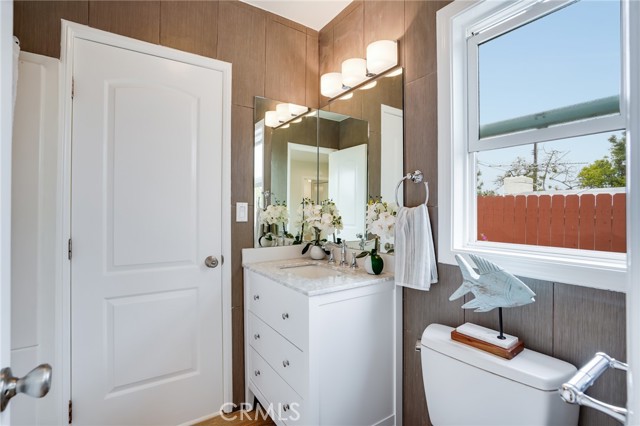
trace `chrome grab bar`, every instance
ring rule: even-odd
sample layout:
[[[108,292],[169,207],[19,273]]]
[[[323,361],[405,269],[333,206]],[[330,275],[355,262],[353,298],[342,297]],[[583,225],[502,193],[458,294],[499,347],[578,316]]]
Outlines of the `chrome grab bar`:
[[[559,390],[561,398],[568,403],[581,405],[593,408],[614,418],[624,424],[626,421],[628,411],[624,408],[611,405],[595,399],[585,394],[584,391],[590,387],[607,369],[612,368],[627,371],[628,365],[616,360],[604,353],[599,352],[585,365],[567,382],[563,384]]]

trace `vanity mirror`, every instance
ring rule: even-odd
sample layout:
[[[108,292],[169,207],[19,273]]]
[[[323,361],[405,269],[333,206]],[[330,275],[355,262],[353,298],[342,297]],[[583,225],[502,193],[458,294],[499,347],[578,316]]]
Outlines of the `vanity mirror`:
[[[299,114],[277,115],[278,106],[286,103],[259,97],[255,98],[254,120],[255,140],[254,197],[256,208],[262,211],[266,206],[286,204],[289,213],[295,212],[303,198],[310,198],[317,202],[332,198],[340,211],[344,227],[339,236],[355,249],[360,248],[361,236],[366,235],[365,208],[369,197],[378,197],[387,202],[394,202],[396,185],[403,175],[403,77],[401,68],[396,68],[332,100],[320,110],[301,107],[295,111]],[[282,234],[281,225],[267,229],[256,220],[256,247],[274,244],[259,238],[268,232]],[[300,232],[289,223],[285,230],[295,236]],[[279,244],[289,244],[292,240],[274,239]],[[401,192],[398,200],[402,202]]]

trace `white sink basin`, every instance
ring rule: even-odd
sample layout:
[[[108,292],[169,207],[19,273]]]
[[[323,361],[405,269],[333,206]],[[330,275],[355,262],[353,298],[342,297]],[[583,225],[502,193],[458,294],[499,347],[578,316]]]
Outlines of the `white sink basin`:
[[[284,266],[280,268],[284,270],[293,275],[295,275],[301,278],[316,279],[339,276],[342,275],[340,272],[324,266],[315,264],[303,264],[301,265]]]

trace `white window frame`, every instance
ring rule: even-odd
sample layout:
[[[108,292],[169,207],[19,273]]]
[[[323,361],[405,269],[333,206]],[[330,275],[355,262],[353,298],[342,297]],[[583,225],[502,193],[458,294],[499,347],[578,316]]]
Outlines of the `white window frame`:
[[[496,31],[504,32],[503,22],[508,19],[508,25],[517,27],[539,16],[566,5],[572,1],[536,0],[465,1],[457,0],[437,12],[438,56],[438,192],[439,196],[438,251],[439,262],[455,265],[455,254],[478,254],[496,262],[515,274],[544,280],[624,292],[626,288],[627,254],[504,243],[476,241],[476,183],[474,154],[469,152],[478,141],[469,135],[478,128],[477,112],[477,87],[470,87],[468,73],[478,66],[468,57],[468,36],[479,31],[483,41],[493,37]],[[571,123],[521,133],[482,139],[482,144],[491,143],[493,149],[567,137],[630,128],[630,117],[626,113],[632,100],[628,88],[627,67],[622,65],[620,104],[621,114],[593,119],[588,122]],[[622,37],[622,61],[625,65],[630,59],[627,37]],[[630,22],[629,8],[622,7],[622,22]],[[633,167],[632,158],[627,156],[627,176]],[[629,233],[629,206],[627,216],[627,245],[631,244]],[[631,186],[627,184],[627,206],[630,205]],[[631,145],[634,136],[627,132],[627,145]]]

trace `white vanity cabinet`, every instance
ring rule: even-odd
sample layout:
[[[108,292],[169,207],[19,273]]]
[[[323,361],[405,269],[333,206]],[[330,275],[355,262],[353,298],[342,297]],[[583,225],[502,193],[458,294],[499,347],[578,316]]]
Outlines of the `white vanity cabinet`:
[[[252,403],[255,396],[278,425],[396,425],[396,398],[398,354],[396,350],[395,287],[391,276],[360,286],[334,286],[330,289],[323,289],[304,279],[300,279],[293,286],[289,277],[288,286],[249,269],[245,269],[245,346],[246,402]]]

